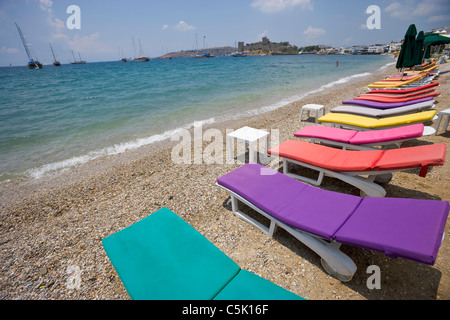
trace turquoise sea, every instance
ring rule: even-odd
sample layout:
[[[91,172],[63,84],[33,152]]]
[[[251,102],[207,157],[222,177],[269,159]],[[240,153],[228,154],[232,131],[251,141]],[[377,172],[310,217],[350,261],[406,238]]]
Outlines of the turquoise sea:
[[[24,176],[39,177],[43,174],[70,167],[104,155],[111,155],[168,138],[175,129],[182,127],[188,128],[196,121],[211,123],[237,118],[275,109],[312,93],[368,75],[395,62],[391,56],[364,55],[353,56],[349,55],[298,55],[294,56],[266,56],[235,58],[230,56],[205,59],[187,58],[177,58],[169,60],[153,59],[148,62],[105,62],[80,65],[45,66],[41,69],[33,70],[23,67],[0,67],[0,182]]]

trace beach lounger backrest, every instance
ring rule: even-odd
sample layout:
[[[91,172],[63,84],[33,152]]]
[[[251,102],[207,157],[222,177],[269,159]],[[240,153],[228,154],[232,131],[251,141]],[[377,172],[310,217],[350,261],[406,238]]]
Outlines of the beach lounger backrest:
[[[396,128],[377,130],[361,131],[319,126],[308,126],[303,128],[293,135],[297,137],[308,138],[314,138],[345,143],[350,144],[359,145],[381,143],[392,141],[405,140],[421,137],[423,135],[424,127],[423,123],[415,124]]]
[[[382,93],[386,94],[386,93],[399,95],[404,94],[412,93],[434,87],[439,86],[439,82],[435,82],[414,88],[402,89],[375,89],[368,92],[368,94],[377,94]]]
[[[358,145],[380,143],[390,141],[407,140],[421,137],[423,134],[425,126],[421,123],[389,129],[376,130],[362,131],[358,131],[355,135],[348,143]]]
[[[429,110],[421,112],[390,117],[382,118],[374,118],[357,115],[341,113],[329,113],[323,116],[318,119],[319,122],[326,122],[335,124],[344,125],[360,128],[369,129],[377,129],[403,126],[418,123],[423,123],[432,120],[436,113],[436,110]]]
[[[410,101],[415,101],[421,99],[429,98],[433,98],[438,96],[442,93],[438,92],[434,92],[432,93],[424,94],[413,96],[400,98],[388,97],[376,95],[365,95],[354,98],[354,100],[362,100],[379,102],[388,103],[407,102]]]
[[[362,106],[356,105],[345,105],[336,107],[330,110],[330,112],[337,113],[345,113],[358,115],[378,118],[394,116],[411,113],[419,112],[431,109],[435,105],[433,100],[423,102],[404,106],[400,107],[385,109],[380,109]]]
[[[428,101],[432,101],[435,99],[432,97],[425,97],[427,98],[423,98],[414,100],[399,102],[379,102],[375,101],[363,100],[354,99],[343,101],[342,103],[346,105],[358,105],[372,108],[385,109],[395,108],[402,107],[410,105],[424,102]]]

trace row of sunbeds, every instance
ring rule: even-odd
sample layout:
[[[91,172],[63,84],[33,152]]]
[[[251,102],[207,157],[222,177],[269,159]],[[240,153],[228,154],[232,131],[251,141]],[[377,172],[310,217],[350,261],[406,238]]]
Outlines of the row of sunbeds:
[[[388,181],[395,171],[417,169],[423,178],[430,167],[444,165],[447,144],[422,145],[415,147],[399,148],[404,141],[421,137],[426,133],[424,122],[432,119],[435,114],[434,102],[436,83],[413,89],[393,89],[374,90],[346,105],[353,108],[350,113],[337,109],[318,120],[327,123],[327,116],[343,115],[348,118],[345,123],[357,129],[346,129],[323,126],[308,126],[293,134],[294,138],[270,149],[267,153],[283,158],[283,173],[257,163],[248,163],[218,178],[217,185],[229,192],[233,213],[271,236],[279,226],[319,255],[325,270],[342,281],[350,281],[358,268],[351,258],[339,249],[342,244],[383,252],[392,259],[399,257],[430,265],[434,264],[443,239],[450,206],[448,201],[392,198],[386,196],[386,191],[377,181]],[[103,246],[131,298],[136,299],[206,299],[247,300],[298,299],[302,298],[240,267],[204,237],[169,209],[164,208],[131,226],[103,239]],[[359,188],[364,197],[335,192],[318,188],[324,175],[329,175]],[[369,124],[356,117],[366,117],[359,114],[362,108],[373,108],[371,118],[381,122],[390,110],[406,112],[394,120],[382,125]],[[319,178],[314,180],[291,173],[288,167],[298,165],[319,171]],[[267,224],[242,209],[243,205],[266,218]],[[406,111],[412,104],[417,112]],[[377,103],[371,106],[360,104],[368,102]],[[293,140],[306,137],[309,141]]]
[[[390,257],[400,257],[427,264],[433,265],[444,236],[446,223],[450,208],[448,201],[413,199],[385,198],[386,191],[378,182],[387,183],[395,172],[415,169],[424,178],[431,167],[444,165],[448,146],[444,143],[400,148],[403,142],[429,134],[423,122],[432,120],[435,113],[433,99],[441,94],[434,91],[439,83],[430,83],[414,88],[373,90],[346,103],[348,109],[353,108],[352,113],[333,110],[328,115],[335,116],[340,114],[353,120],[347,122],[353,130],[334,127],[308,126],[293,135],[298,138],[306,138],[311,141],[288,140],[270,149],[267,153],[283,158],[282,173],[258,164],[247,164],[219,178],[216,183],[230,192],[234,213],[272,236],[277,227],[283,228],[321,256],[323,266],[326,271],[342,281],[349,281],[356,272],[356,266],[350,258],[339,250],[340,244],[345,244],[383,252]],[[339,179],[360,189],[362,198],[317,188],[325,175]],[[377,115],[369,118],[384,125],[369,125],[358,120],[357,110],[364,106],[373,112],[400,109],[405,113],[393,120]],[[243,203],[271,221],[268,227],[239,208]],[[297,166],[308,168],[319,172],[317,180],[292,172],[289,168]],[[404,112],[406,106],[414,106],[416,112]],[[318,120],[325,122],[326,115]]]
[[[397,127],[417,123],[425,123],[433,120],[436,115],[435,100],[441,93],[436,91],[439,82],[435,82],[412,89],[398,90],[400,89],[385,89],[373,90],[366,94],[361,95],[353,99],[343,101],[343,105],[331,109],[329,113],[319,118],[318,121],[324,123],[328,123],[335,127],[357,128],[361,130],[370,130]]]

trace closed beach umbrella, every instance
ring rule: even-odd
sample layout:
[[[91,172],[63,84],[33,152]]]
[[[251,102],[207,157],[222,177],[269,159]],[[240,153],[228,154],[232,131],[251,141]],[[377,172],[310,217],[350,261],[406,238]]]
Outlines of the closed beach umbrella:
[[[423,58],[425,59],[429,59],[431,56],[431,45],[427,45],[424,47],[424,51]]]
[[[420,31],[416,39],[415,46],[415,65],[417,65],[422,64],[424,44],[424,32],[422,31]]]
[[[411,24],[408,29],[405,35],[399,56],[396,65],[396,69],[401,69],[407,67],[412,67],[416,65],[414,57],[415,55],[415,39],[417,34],[417,30],[415,24]]]

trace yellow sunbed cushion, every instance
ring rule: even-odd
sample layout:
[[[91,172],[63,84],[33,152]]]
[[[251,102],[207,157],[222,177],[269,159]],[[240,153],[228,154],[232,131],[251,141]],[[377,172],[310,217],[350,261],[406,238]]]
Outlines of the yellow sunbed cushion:
[[[329,113],[322,117],[317,120],[321,122],[337,123],[342,124],[369,129],[374,129],[399,126],[416,123],[420,123],[431,120],[436,115],[436,110],[430,110],[428,111],[420,112],[411,114],[407,114],[399,116],[382,118],[380,119],[356,115],[351,114],[337,113]]]
[[[425,76],[426,75],[421,75],[409,80],[403,81],[381,81],[375,82],[371,84],[366,86],[366,87],[371,88],[388,88],[399,87],[413,82],[416,81]]]

